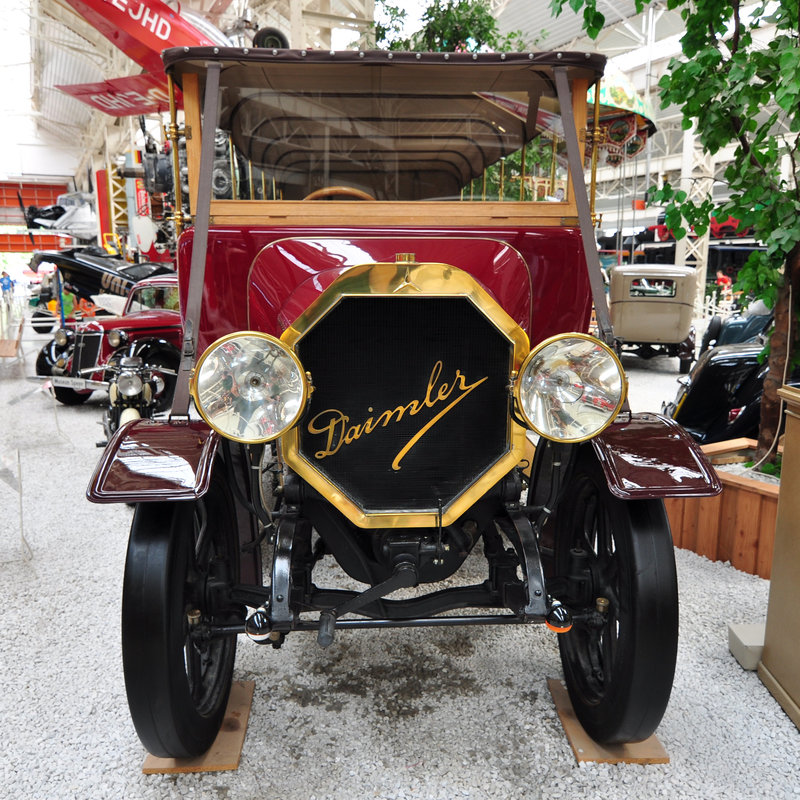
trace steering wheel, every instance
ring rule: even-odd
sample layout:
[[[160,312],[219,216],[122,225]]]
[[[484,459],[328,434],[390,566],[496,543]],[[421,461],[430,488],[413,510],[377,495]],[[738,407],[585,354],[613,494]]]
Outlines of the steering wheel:
[[[302,199],[307,200],[318,200],[341,195],[351,197],[355,199],[372,201],[376,199],[366,192],[356,188],[340,185],[320,188],[311,192]]]

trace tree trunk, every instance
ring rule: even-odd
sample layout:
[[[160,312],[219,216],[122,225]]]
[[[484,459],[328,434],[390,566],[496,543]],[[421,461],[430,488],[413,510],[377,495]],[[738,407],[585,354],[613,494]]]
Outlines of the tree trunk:
[[[800,309],[800,245],[796,245],[787,258],[785,268],[784,283],[780,288],[774,312],[774,329],[770,340],[769,369],[764,381],[758,442],[755,457],[757,462],[770,453],[769,460],[773,460],[778,446],[773,447],[781,425],[781,402],[777,392],[784,382],[784,373],[787,361],[791,364],[791,357],[798,341],[798,309]]]

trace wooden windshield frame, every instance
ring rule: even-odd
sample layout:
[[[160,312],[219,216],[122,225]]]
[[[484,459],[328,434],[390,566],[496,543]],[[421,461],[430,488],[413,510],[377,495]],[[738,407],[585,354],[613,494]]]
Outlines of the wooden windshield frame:
[[[473,54],[428,54],[347,51],[334,53],[315,51],[266,50],[262,51],[232,48],[176,48],[164,52],[164,59],[168,74],[179,84],[183,94],[185,126],[189,132],[187,139],[190,215],[195,218],[198,200],[205,68],[209,62],[220,62],[223,77],[227,68],[252,69],[267,74],[268,64],[289,62],[301,68],[302,62],[353,62],[356,67],[385,66],[388,58],[395,64],[411,64],[440,70],[449,68],[466,72],[473,66],[498,70],[530,68],[538,75],[553,81],[553,70],[558,67],[566,68],[571,86],[572,112],[578,132],[580,159],[584,157],[587,121],[586,94],[601,74],[606,59],[596,54],[571,53]],[[565,201],[450,200],[388,201],[333,202],[290,200],[211,199],[210,225],[246,224],[308,227],[352,224],[355,216],[361,224],[379,226],[429,226],[431,219],[448,219],[453,225],[500,227],[537,226],[575,227],[579,224],[574,182],[570,178]]]

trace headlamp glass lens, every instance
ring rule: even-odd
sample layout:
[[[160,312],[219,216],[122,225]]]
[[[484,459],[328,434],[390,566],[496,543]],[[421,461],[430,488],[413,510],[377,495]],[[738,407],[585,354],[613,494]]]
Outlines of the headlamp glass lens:
[[[116,348],[122,345],[127,339],[127,335],[122,331],[115,329],[108,332],[108,342],[111,347]]]
[[[231,337],[227,337],[212,345],[203,355],[198,365],[195,376],[194,394],[200,413],[213,428],[226,437],[252,443],[273,440],[294,425],[303,409],[307,392],[305,374],[295,355],[278,340],[265,334],[245,333]]]
[[[531,352],[522,367],[517,386],[517,396],[519,408],[528,425],[539,434],[553,440],[572,442],[582,441],[599,433],[613,421],[620,409],[625,397],[627,386],[623,370],[617,358],[607,346],[598,340],[583,334],[570,334],[545,341]]]

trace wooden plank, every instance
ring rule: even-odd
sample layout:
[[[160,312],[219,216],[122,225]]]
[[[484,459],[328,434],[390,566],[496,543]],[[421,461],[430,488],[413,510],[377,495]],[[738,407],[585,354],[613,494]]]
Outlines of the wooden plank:
[[[145,759],[142,772],[146,774],[181,773],[230,770],[234,770],[238,768],[250,713],[254,691],[255,681],[235,681],[232,686],[228,704],[220,731],[210,749],[200,757],[186,759],[161,758],[148,754]]]
[[[769,501],[762,496],[760,522],[757,546],[756,574],[765,579],[770,579],[776,530],[778,503]]]
[[[751,478],[744,475],[739,475],[723,472],[718,473],[723,486],[723,490],[728,486],[773,498],[777,498],[779,494],[779,485],[771,482]]]
[[[563,727],[577,762],[612,763],[669,764],[669,756],[660,742],[654,734],[643,742],[620,745],[601,745],[591,739],[578,721],[565,686],[562,680],[550,678],[547,682]]]
[[[720,513],[722,505],[722,494],[712,497],[703,498],[697,504],[697,513],[696,536],[694,552],[713,560],[718,560],[720,523]]]
[[[367,226],[397,225],[408,226],[430,226],[432,219],[444,219],[452,226],[496,227],[567,226],[578,227],[576,212],[569,204],[509,201],[501,202],[443,201],[399,202],[314,202],[270,200],[212,200],[211,207],[212,224],[304,226],[328,225]]]
[[[743,571],[754,575],[758,548],[758,538],[760,529],[759,520],[761,509],[761,496],[756,493],[739,491],[736,495],[735,504],[735,515],[733,529],[733,551],[730,564]]]
[[[720,532],[718,540],[718,558],[722,561],[732,561],[734,552],[735,540],[735,528],[737,492],[723,490],[719,518]]]
[[[201,144],[202,135],[201,108],[202,98],[199,97],[199,77],[195,74],[188,73],[183,77],[184,113],[184,123],[191,133],[186,139],[186,149],[189,180],[189,192],[190,214],[195,215],[197,207],[198,186],[200,166]]]
[[[664,503],[670,526],[674,545],[678,547],[682,547],[683,529],[683,519],[684,509],[687,502],[687,498],[678,498],[664,498]]]
[[[683,528],[682,541],[682,547],[694,551],[696,547],[698,524],[699,502],[687,502],[684,507],[682,523]]]
[[[754,450],[757,445],[757,440],[743,437],[740,438],[702,445],[701,449],[709,458],[718,454],[736,452],[750,449]]]

